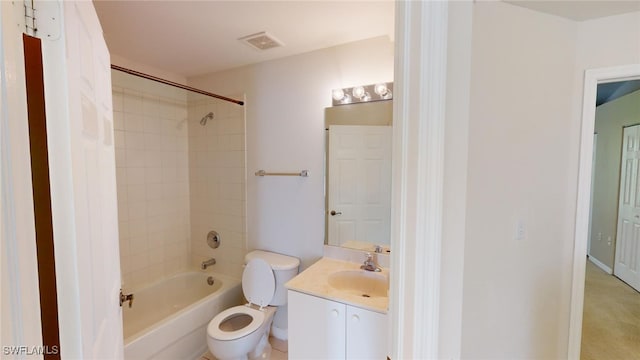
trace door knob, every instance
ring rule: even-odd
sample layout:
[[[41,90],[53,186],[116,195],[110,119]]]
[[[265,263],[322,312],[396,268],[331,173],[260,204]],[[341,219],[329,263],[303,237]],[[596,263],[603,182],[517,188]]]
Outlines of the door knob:
[[[330,213],[330,215],[334,216],[338,215],[342,215],[342,212],[337,212],[334,210],[333,209]]]

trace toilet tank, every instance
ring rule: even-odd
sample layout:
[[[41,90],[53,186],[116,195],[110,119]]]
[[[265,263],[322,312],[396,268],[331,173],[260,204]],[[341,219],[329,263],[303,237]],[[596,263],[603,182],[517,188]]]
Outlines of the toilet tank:
[[[255,250],[246,254],[245,259],[245,263],[246,263],[255,258],[259,258],[267,262],[271,267],[273,271],[275,279],[275,290],[273,298],[269,305],[276,306],[286,305],[287,301],[287,292],[284,284],[298,274],[298,271],[300,262],[298,258],[271,252],[260,250]]]

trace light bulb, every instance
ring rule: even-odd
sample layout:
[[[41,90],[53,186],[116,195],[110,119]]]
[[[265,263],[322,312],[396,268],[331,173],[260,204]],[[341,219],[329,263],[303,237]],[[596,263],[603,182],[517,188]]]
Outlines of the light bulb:
[[[389,92],[386,84],[384,83],[380,83],[375,85],[375,93],[382,97],[384,97]]]
[[[360,86],[356,86],[358,87],[354,87],[352,91],[353,96],[359,99],[363,97],[365,95],[365,91],[364,87]]]
[[[332,96],[334,100],[339,101],[344,99],[345,95],[344,91],[341,89],[336,89],[332,91]]]

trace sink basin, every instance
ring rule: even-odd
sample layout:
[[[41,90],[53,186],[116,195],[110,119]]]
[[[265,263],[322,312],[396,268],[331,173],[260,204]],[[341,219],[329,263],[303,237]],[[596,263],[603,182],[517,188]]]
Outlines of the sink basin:
[[[388,297],[388,280],[385,275],[378,273],[361,270],[345,270],[333,273],[328,276],[328,284],[334,289],[354,295],[365,297]]]

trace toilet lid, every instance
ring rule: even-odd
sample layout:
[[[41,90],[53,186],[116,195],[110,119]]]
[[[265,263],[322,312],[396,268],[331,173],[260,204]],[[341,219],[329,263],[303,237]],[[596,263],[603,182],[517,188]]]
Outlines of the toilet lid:
[[[239,305],[225,310],[214,317],[207,326],[207,332],[209,336],[215,339],[225,341],[238,339],[246,336],[257,330],[262,325],[265,316],[263,312],[243,305]],[[237,329],[223,329],[221,325],[226,321],[239,316],[247,316],[251,318],[250,322],[244,326]]]
[[[272,268],[265,260],[256,258],[249,261],[243,272],[242,283],[242,287],[245,298],[251,303],[263,307],[268,306],[273,297],[275,290],[275,280]]]

